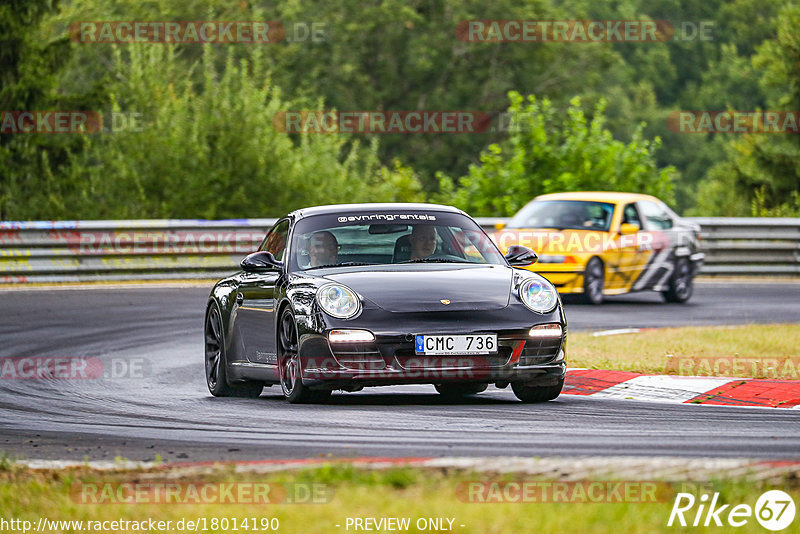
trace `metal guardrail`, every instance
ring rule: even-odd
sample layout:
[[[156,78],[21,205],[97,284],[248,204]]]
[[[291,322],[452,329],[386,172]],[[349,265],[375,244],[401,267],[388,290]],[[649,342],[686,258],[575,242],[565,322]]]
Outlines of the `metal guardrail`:
[[[702,270],[702,274],[715,275],[756,275],[779,276],[800,276],[800,218],[692,218],[691,220],[701,225],[706,264]]]
[[[695,222],[701,226],[702,249],[705,254],[705,263],[700,274],[718,276],[800,276],[800,218],[737,218],[689,217],[685,220]],[[508,218],[478,218],[477,221],[485,228],[492,228],[496,222],[506,222]]]
[[[242,219],[238,220],[175,220],[16,222],[0,222],[0,284],[39,282],[104,281],[162,279],[204,279],[224,276],[236,270],[241,258],[256,248],[275,219]]]
[[[221,277],[235,271],[242,257],[256,248],[275,219],[238,219],[234,220],[180,220],[0,222],[0,284],[47,282],[189,279],[204,279]],[[706,262],[702,274],[714,275],[800,276],[800,218],[692,218],[701,225]],[[496,222],[506,222],[508,218],[477,218],[485,229],[492,229]]]

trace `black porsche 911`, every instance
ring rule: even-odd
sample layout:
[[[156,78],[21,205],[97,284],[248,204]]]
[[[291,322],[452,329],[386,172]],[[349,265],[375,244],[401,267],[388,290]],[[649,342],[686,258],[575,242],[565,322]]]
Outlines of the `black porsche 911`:
[[[305,208],[282,217],[268,232],[258,250],[241,261],[242,271],[218,282],[210,293],[205,316],[205,366],[208,388],[214,396],[258,397],[264,386],[279,384],[285,397],[292,403],[324,401],[334,390],[357,391],[366,386],[431,383],[440,394],[453,398],[482,392],[491,383],[502,389],[510,384],[516,396],[525,403],[552,400],[560,394],[565,379],[566,319],[556,288],[540,275],[518,268],[536,262],[536,253],[522,246],[511,246],[504,257],[475,220],[456,208],[429,204],[355,204]]]

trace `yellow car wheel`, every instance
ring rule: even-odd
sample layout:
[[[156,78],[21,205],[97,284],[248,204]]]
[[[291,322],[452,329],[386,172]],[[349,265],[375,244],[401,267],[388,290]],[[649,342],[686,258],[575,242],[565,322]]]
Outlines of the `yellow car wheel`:
[[[584,271],[583,296],[584,302],[595,305],[601,304],[603,300],[604,279],[605,277],[603,262],[597,257],[593,257],[587,263]]]
[[[662,292],[663,297],[666,302],[677,303],[683,303],[689,300],[693,292],[693,283],[690,264],[687,258],[678,258],[675,264],[672,276],[670,278],[668,289]]]

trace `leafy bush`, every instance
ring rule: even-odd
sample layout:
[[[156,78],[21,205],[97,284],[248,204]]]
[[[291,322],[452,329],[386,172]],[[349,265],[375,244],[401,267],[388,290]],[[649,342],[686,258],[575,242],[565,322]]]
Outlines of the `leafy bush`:
[[[229,57],[223,69],[215,66],[211,46],[207,45],[201,62],[196,66],[203,69],[202,83],[196,84],[182,71],[173,46],[131,45],[123,50],[115,48],[112,74],[115,81],[109,92],[113,112],[138,117],[138,128],[83,136],[83,150],[73,152],[69,167],[61,170],[60,206],[48,205],[46,211],[27,213],[31,217],[125,218],[180,217],[218,218],[275,216],[306,205],[361,201],[422,200],[422,189],[413,172],[397,163],[391,169],[380,165],[377,142],[367,146],[344,135],[309,134],[291,137],[272,124],[278,111],[310,107],[290,101],[263,74],[261,65]]]
[[[455,181],[443,174],[439,175],[441,190],[437,198],[442,201],[449,201],[474,215],[483,216],[511,215],[536,195],[560,191],[590,190],[629,191],[653,194],[667,201],[672,200],[672,166],[658,170],[652,152],[661,145],[658,137],[651,141],[642,138],[640,127],[627,144],[614,139],[604,126],[603,101],[596,106],[591,120],[587,120],[578,97],[573,98],[565,114],[556,109],[548,99],[539,100],[531,95],[526,99],[516,92],[509,92],[511,104],[508,110],[511,118],[509,139],[502,144],[492,144],[480,155],[481,164],[471,166],[468,174]]]
[[[709,183],[701,188],[697,212],[707,215],[762,216],[800,216],[800,146],[796,132],[780,133],[756,133],[733,137],[726,146],[727,158],[717,163],[708,173]],[[800,20],[800,6],[785,5],[776,20],[777,37],[764,41],[752,58],[753,69],[761,73],[760,84],[769,96],[767,110],[800,110],[800,37],[796,30]],[[725,198],[739,201],[728,203],[718,201]]]

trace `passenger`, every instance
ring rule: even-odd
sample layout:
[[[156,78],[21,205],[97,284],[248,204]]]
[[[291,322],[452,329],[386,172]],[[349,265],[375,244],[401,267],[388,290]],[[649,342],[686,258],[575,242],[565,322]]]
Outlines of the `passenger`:
[[[426,258],[434,254],[436,248],[437,234],[434,226],[426,225],[414,225],[409,238],[411,247],[411,260],[418,260]]]

